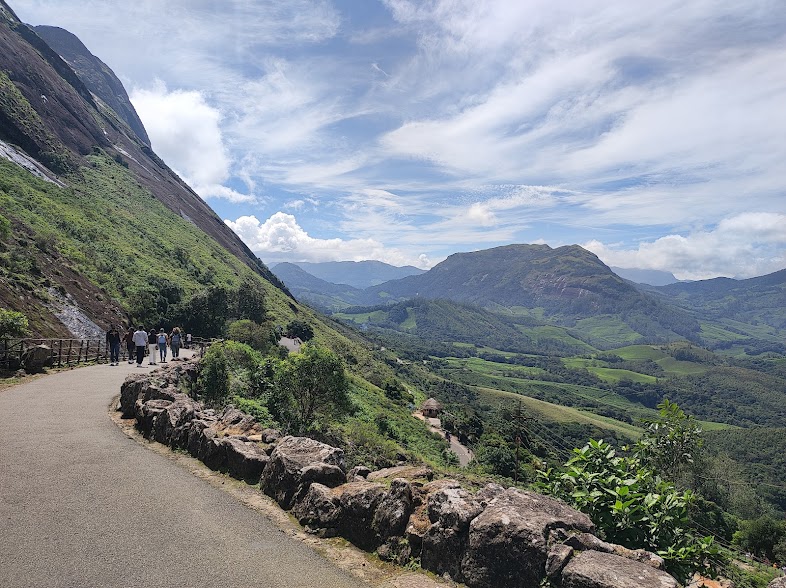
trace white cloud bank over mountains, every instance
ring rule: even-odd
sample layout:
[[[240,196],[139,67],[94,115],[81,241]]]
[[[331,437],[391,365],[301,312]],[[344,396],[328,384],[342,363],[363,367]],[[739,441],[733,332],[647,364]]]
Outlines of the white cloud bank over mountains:
[[[682,278],[757,275],[786,267],[786,244],[778,227],[786,213],[786,12],[781,0],[609,0],[601,4],[542,0],[386,0],[357,4],[327,0],[228,0],[224,2],[87,0],[75,11],[71,0],[11,0],[15,10],[27,23],[60,25],[76,34],[127,83],[156,151],[201,193],[265,262],[289,259],[377,259],[394,263],[414,263],[423,255],[436,262],[451,253],[511,243],[585,244],[610,265],[668,270]]]
[[[721,221],[714,229],[696,231],[686,235],[671,234],[649,242],[640,243],[636,249],[619,248],[596,241],[586,242],[583,246],[597,255],[609,266],[670,271],[680,280],[702,280],[720,276],[744,278],[770,273],[786,267],[786,215],[769,213],[744,213]]]

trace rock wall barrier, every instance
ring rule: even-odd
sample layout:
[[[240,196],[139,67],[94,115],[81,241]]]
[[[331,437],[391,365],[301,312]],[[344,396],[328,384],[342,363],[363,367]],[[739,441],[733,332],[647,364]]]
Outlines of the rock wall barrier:
[[[359,466],[347,472],[343,450],[308,438],[281,435],[275,430],[262,428],[253,418],[230,406],[221,412],[209,409],[185,394],[196,377],[195,363],[185,362],[147,373],[130,375],[121,387],[120,410],[124,418],[133,418],[144,436],[177,449],[185,450],[211,468],[253,484],[294,515],[307,531],[322,537],[341,537],[387,561],[404,564],[415,558],[424,569],[476,588],[533,588],[546,581],[559,588],[678,588],[678,582],[663,570],[663,560],[654,554],[603,542],[595,536],[592,520],[558,500],[532,492],[490,484],[474,493],[451,479],[434,479],[434,473],[429,467],[408,465],[375,471]]]

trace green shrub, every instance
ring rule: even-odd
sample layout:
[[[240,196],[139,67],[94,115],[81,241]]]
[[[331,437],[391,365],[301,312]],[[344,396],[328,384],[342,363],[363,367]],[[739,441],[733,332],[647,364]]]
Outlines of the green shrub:
[[[249,319],[241,319],[230,323],[227,328],[227,337],[232,340],[244,343],[261,352],[266,352],[272,348],[277,342],[274,331],[267,326],[261,325]]]
[[[673,484],[661,479],[635,455],[619,456],[611,445],[602,441],[591,440],[583,449],[575,449],[573,457],[566,463],[564,472],[556,472],[550,469],[540,474],[543,482],[542,489],[565,500],[570,505],[588,515],[596,525],[600,536],[606,540],[634,549],[642,548],[657,552],[666,562],[668,571],[683,580],[695,571],[707,572],[706,567],[714,565],[713,558],[717,558],[717,550],[711,537],[696,538],[689,530],[689,507],[694,498],[690,491],[678,492]]]
[[[28,318],[23,314],[18,312],[0,308],[0,338],[11,337],[23,337],[28,334]]]

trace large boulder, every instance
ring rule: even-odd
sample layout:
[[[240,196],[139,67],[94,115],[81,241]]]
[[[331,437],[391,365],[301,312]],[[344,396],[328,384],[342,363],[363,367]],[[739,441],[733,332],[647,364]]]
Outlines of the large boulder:
[[[381,542],[373,524],[376,512],[387,492],[386,486],[362,480],[345,484],[339,487],[340,492],[341,520],[339,524],[339,534],[355,545],[367,551],[373,551],[379,546]]]
[[[46,367],[51,367],[54,362],[54,356],[51,347],[44,345],[37,345],[27,349],[22,356],[21,363],[27,373],[39,373]]]
[[[137,427],[145,437],[150,437],[155,426],[157,418],[165,412],[168,407],[172,404],[172,401],[161,399],[157,399],[144,402],[137,401],[137,408],[136,413]]]
[[[433,470],[429,466],[415,465],[403,465],[383,469],[371,472],[365,477],[370,481],[380,481],[378,482],[390,481],[397,478],[403,478],[409,480],[421,480],[425,482],[433,480],[434,474]]]
[[[247,414],[239,410],[232,405],[230,405],[225,408],[218,421],[218,428],[225,436],[242,436],[257,435],[261,433],[262,429],[258,424],[253,416]]]
[[[339,533],[339,523],[342,518],[342,512],[338,489],[332,489],[320,483],[312,483],[304,496],[293,507],[292,512],[300,524],[305,527],[306,531],[322,537],[336,537]]]
[[[497,495],[479,515],[469,525],[469,542],[461,564],[462,580],[472,588],[491,587],[503,585],[513,588],[525,588],[538,585],[544,579],[547,559],[550,547],[549,540],[551,533],[557,530],[581,532],[592,532],[595,526],[587,516],[571,508],[559,500],[534,493],[510,488]]]
[[[219,440],[225,450],[227,471],[230,475],[238,479],[243,480],[250,484],[255,484],[259,482],[264,468],[270,459],[261,444],[245,440],[236,437],[226,437]]]
[[[150,383],[147,374],[136,373],[128,376],[121,386],[120,403],[120,408],[122,417],[128,419],[134,417],[136,412],[136,405],[137,401],[143,393],[145,388]]]
[[[786,588],[786,577],[780,577],[774,579],[769,583],[767,588]]]
[[[291,509],[297,496],[304,496],[312,482],[318,482],[330,487],[338,486],[345,481],[344,451],[328,445],[308,438],[287,436],[280,440],[271,454],[270,459],[262,474],[260,485],[263,492],[277,501],[281,507],[287,510]]]
[[[452,579],[462,581],[462,560],[468,544],[470,522],[481,513],[483,508],[474,498],[472,494],[459,487],[447,487],[433,493],[428,497],[427,510],[429,519],[432,523],[422,540],[421,563],[423,568],[439,574],[449,574]]]
[[[413,510],[413,500],[411,484],[403,478],[397,478],[392,481],[389,489],[382,499],[376,510],[372,523],[372,527],[380,539],[384,542],[393,537],[399,537],[403,538],[408,522]]]
[[[561,588],[678,588],[679,584],[674,578],[665,572],[654,568],[646,564],[613,554],[594,551],[585,551],[576,555],[570,560],[562,571],[561,578]]]
[[[177,394],[175,400],[165,408],[164,412],[157,417],[153,427],[152,436],[156,441],[165,444],[169,444],[175,447],[180,447],[187,443],[187,438],[190,422],[194,419],[195,411],[195,406],[193,401],[185,395]]]
[[[456,480],[446,479],[441,479],[424,484],[416,482],[412,483],[412,495],[413,511],[410,517],[405,533],[405,537],[410,545],[413,556],[418,557],[421,553],[423,540],[432,524],[428,514],[428,507],[429,497],[434,493],[446,488],[460,488],[460,484]]]
[[[572,534],[564,540],[564,544],[569,546],[576,550],[581,551],[591,550],[614,554],[625,558],[644,563],[660,570],[665,570],[665,561],[658,555],[643,549],[630,549],[620,545],[605,542],[593,535],[588,533],[579,533],[577,534]]]
[[[192,420],[188,429],[188,438],[186,447],[189,453],[194,457],[198,459],[203,455],[203,444],[207,438],[211,438],[216,436],[216,431],[214,427],[215,420],[207,418],[196,418]]]

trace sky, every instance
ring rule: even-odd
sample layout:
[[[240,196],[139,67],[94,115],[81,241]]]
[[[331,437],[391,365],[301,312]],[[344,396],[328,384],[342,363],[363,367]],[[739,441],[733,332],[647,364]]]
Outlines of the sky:
[[[24,22],[60,26],[77,35],[92,53],[108,64],[123,82],[149,134],[154,150],[198,192],[265,263],[372,259],[428,269],[451,254],[515,243],[580,244],[611,266],[669,271],[679,279],[744,278],[786,269],[786,11],[781,0],[609,0],[598,2],[548,0],[47,0],[10,0],[10,5]]]

